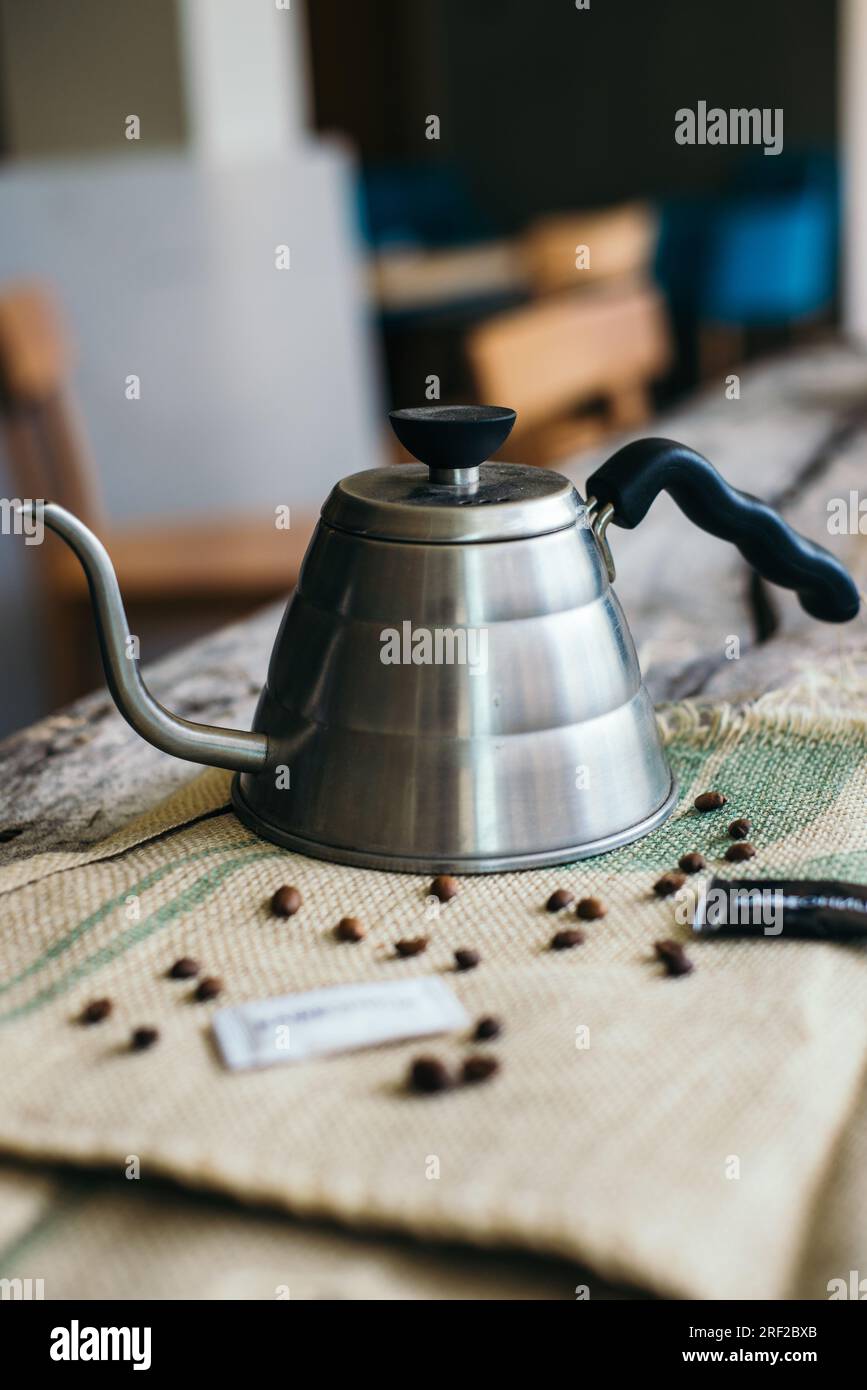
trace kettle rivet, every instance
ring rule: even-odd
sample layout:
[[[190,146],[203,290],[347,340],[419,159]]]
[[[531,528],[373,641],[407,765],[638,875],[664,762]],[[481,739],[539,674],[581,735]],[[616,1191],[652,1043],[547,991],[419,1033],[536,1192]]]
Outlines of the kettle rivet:
[[[593,497],[588,499],[587,507],[588,514],[591,518],[591,528],[602,552],[606,567],[609,582],[613,583],[616,578],[616,570],[614,560],[606,534],[607,528],[614,516],[614,507],[612,503],[607,503],[596,512],[597,500]]]

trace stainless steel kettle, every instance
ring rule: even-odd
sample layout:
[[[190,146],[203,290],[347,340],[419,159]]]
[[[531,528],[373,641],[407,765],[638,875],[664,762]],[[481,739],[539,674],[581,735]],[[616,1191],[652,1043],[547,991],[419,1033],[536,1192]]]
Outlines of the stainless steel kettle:
[[[858,613],[859,593],[846,571],[828,552],[797,535],[764,503],[730,488],[706,460],[681,444],[653,438],[626,445],[589,479],[587,501],[557,472],[484,461],[502,445],[516,417],[508,408],[435,406],[391,413],[396,435],[420,463],[361,472],[339,482],[327,499],[280,629],[251,733],[190,723],[169,713],[148,693],[127,642],[128,626],[114,571],[103,545],[73,515],[53,503],[44,504],[43,521],[75,550],[89,579],[108,685],[122,714],[146,740],[176,756],[237,771],[231,796],[239,818],[262,837],[308,855],[379,869],[479,873],[574,861],[604,852],[648,834],[671,814],[677,794],[626,622],[615,594],[607,527],[634,528],[663,489],[696,524],[734,543],[761,575],[797,591],[805,611],[825,621],[846,621]]]

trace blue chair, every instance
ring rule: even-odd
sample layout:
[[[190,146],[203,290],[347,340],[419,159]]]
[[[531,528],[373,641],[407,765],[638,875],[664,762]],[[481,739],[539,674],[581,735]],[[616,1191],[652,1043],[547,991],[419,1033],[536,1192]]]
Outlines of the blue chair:
[[[822,191],[813,189],[799,194],[744,198],[718,210],[709,229],[698,307],[700,317],[713,322],[746,326],[774,326],[810,317],[828,308],[833,301],[836,284],[835,212]]]
[[[663,210],[656,272],[676,312],[701,320],[745,327],[771,327],[792,323],[824,311],[832,304],[836,292],[839,224],[837,173],[832,156],[811,153],[772,157],[756,156],[744,160],[725,194],[714,200],[689,200],[668,203]]]
[[[832,306],[837,288],[840,217],[838,179],[835,156],[822,152],[802,152],[771,157],[755,154],[742,159],[725,193],[715,197],[670,201],[663,207],[655,272],[667,295],[678,344],[680,388],[694,384],[699,361],[704,375],[717,331],[782,330],[821,314]]]
[[[475,204],[459,171],[449,165],[394,164],[368,167],[363,171],[359,190],[360,220],[364,237],[370,247],[379,250],[396,245],[409,245],[432,249],[471,243],[494,234],[494,229]]]

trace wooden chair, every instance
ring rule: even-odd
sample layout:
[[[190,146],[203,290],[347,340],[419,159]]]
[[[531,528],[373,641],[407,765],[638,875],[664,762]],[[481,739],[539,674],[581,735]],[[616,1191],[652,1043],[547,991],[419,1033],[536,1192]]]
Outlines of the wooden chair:
[[[646,279],[652,265],[658,236],[658,218],[649,204],[631,203],[604,210],[546,215],[531,224],[521,239],[521,254],[527,281],[533,294],[541,295],[583,288],[603,282]],[[586,263],[576,264],[578,248],[587,249]]]
[[[52,292],[38,283],[20,283],[0,292],[0,419],[14,491],[22,498],[52,500],[72,510],[101,537],[113,561],[134,631],[140,621],[151,625],[186,617],[188,629],[201,631],[254,609],[267,601],[288,593],[294,587],[315,517],[291,515],[291,529],[277,530],[273,517],[228,517],[200,520],[151,520],[135,525],[118,525],[106,520],[85,434],[70,387],[74,353]],[[88,689],[97,671],[87,583],[76,559],[57,538],[48,534],[37,568],[44,589],[53,697],[59,705]]]
[[[509,443],[510,456],[543,466],[590,446],[612,431],[630,429],[644,423],[651,411],[650,384],[665,371],[671,356],[670,336],[662,298],[651,285],[642,284],[616,289],[585,290],[549,298],[485,321],[468,335],[467,354],[480,400],[517,409],[517,427]]]

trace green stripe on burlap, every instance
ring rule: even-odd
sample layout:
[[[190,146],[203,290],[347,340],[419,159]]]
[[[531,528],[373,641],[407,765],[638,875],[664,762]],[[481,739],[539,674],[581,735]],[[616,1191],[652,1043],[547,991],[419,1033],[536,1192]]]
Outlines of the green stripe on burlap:
[[[70,971],[20,1005],[0,1015],[0,1023],[9,1022],[32,1013],[59,996],[160,929],[169,925],[181,914],[202,905],[238,870],[257,860],[280,858],[284,852],[273,848],[256,850],[212,868],[181,893],[126,930]],[[37,972],[64,950],[113,911],[122,906],[130,895],[140,893],[188,862],[221,851],[215,850],[173,861],[125,889],[122,894],[111,899],[77,925],[64,939],[3,988],[11,988],[13,984]]]
[[[733,816],[748,815],[753,822],[752,837],[768,848],[763,860],[763,874],[785,867],[785,839],[827,810],[839,797],[867,753],[867,740],[859,729],[847,725],[840,734],[799,734],[773,726],[724,731],[721,739],[716,729],[697,729],[669,738],[668,751],[681,787],[683,810],[654,834],[605,856],[605,874],[660,873],[672,868],[684,852],[697,849],[710,860],[720,858],[729,840],[726,827]],[[255,841],[241,853],[235,840],[174,858],[129,884],[81,920],[15,976],[0,985],[1,995],[34,977],[59,958],[134,895],[141,895],[188,865],[230,853],[226,861],[213,865],[190,885],[28,999],[0,1016],[0,1022],[9,1022],[38,1010],[192,909],[201,908],[220,891],[235,872],[258,860],[281,859],[286,852]],[[799,865],[799,876],[867,877],[867,848],[845,852],[835,852],[825,843],[816,845],[816,854]],[[701,815],[690,806],[695,791],[704,789],[705,771],[708,784],[724,790],[728,801],[720,811]]]

